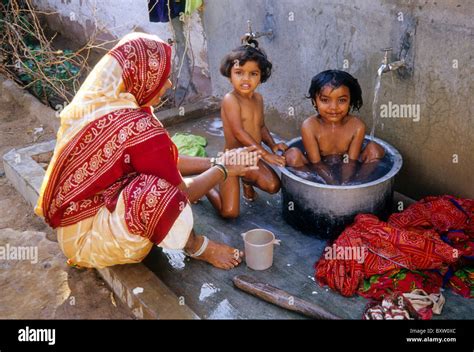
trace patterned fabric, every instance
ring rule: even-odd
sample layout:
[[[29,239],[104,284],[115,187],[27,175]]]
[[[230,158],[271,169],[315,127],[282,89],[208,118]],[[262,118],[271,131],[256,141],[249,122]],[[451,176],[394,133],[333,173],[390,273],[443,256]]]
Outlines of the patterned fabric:
[[[322,285],[326,285],[346,296],[353,296],[365,278],[399,268],[405,268],[411,270],[436,269],[444,265],[455,262],[458,258],[458,251],[444,243],[434,231],[414,232],[400,229],[381,221],[374,215],[365,214],[356,216],[354,224],[346,228],[335,242],[337,247],[367,247],[367,254],[363,262],[352,259],[342,259],[330,260],[323,258],[316,264],[316,280]]]
[[[474,298],[474,267],[466,267],[456,271],[452,277],[450,278],[448,283],[450,288],[457,293],[462,296],[466,298]]]
[[[451,196],[443,196],[441,197],[428,197],[412,205],[403,212],[394,214],[390,218],[388,222],[394,226],[412,231],[423,233],[427,229],[431,229],[441,235],[443,240],[455,248],[460,251],[460,256],[472,256],[474,253],[474,200],[470,199],[458,199]]]
[[[162,88],[169,76],[171,67],[171,47],[158,41],[146,38],[138,38],[127,42],[114,48],[110,53],[120,64],[123,69],[122,77],[125,84],[126,91],[134,96],[141,107],[155,97]]]
[[[112,211],[119,193],[124,190],[127,213],[129,208],[136,210],[126,217],[130,232],[151,238],[155,232],[154,242],[160,242],[188,200],[177,188],[181,181],[178,174],[174,177],[168,177],[170,182],[157,176],[137,174],[136,154],[146,154],[145,149],[154,144],[168,147],[168,153],[173,153],[175,163],[165,163],[160,166],[177,169],[177,152],[167,133],[158,121],[143,112],[134,110],[125,110],[104,117],[94,122],[75,137],[63,152],[51,176],[49,184],[45,191],[43,208],[47,210],[44,218],[54,228],[60,226],[68,226],[95,215],[100,208],[105,205]],[[136,186],[137,180],[149,182],[148,189],[153,189],[156,195],[154,202],[150,201],[152,194],[146,199],[135,196],[138,191]],[[146,214],[153,212],[153,221],[149,222]],[[157,227],[161,218],[163,230]],[[155,155],[156,163],[160,161],[160,155]],[[142,226],[136,227],[137,222],[141,222]]]
[[[433,293],[429,294],[421,289],[416,289],[408,293],[395,292],[384,296],[379,300],[372,301],[367,306],[366,310],[363,315],[363,320],[414,320],[412,319],[430,320],[434,314],[440,315],[445,303],[445,298],[441,293],[435,294]]]
[[[186,196],[176,187],[172,185],[164,179],[151,175],[141,175],[137,177],[125,188],[123,193],[126,205],[125,212],[125,219],[130,232],[150,238],[154,242],[158,244],[162,241],[175,221],[188,203]]]
[[[369,278],[364,280],[363,284],[359,289],[358,294],[366,298],[370,298],[378,300],[388,297],[395,293],[402,293],[411,292],[417,289],[422,289],[430,294],[439,294],[442,284],[442,276],[438,273],[434,271],[410,271],[406,269],[396,269],[380,275],[374,275]]]
[[[429,294],[425,291],[421,289],[416,289],[411,292],[407,293],[403,293],[403,297],[408,300],[411,305],[415,310],[420,319],[425,320],[429,320],[432,318],[433,314],[440,315],[446,301],[445,297],[440,293],[437,294],[433,293]]]
[[[69,226],[58,228],[57,234],[59,246],[68,259],[69,264],[77,267],[90,268],[101,268],[121,264],[132,264],[141,262],[148,254],[154,244],[148,238],[135,235],[129,232],[125,219],[125,205],[122,191],[119,196],[115,209],[111,212],[105,207],[100,208],[95,216]],[[157,245],[168,250],[182,250],[187,242],[193,226],[193,219],[191,207],[187,205],[176,220],[163,241]]]
[[[187,198],[177,187],[183,181],[177,167],[178,153],[168,134],[161,124],[152,114],[151,108],[139,107],[154,98],[166,82],[170,71],[171,48],[156,37],[134,33],[123,40],[110,52],[109,58],[98,66],[112,76],[118,73],[113,62],[118,62],[121,68],[120,83],[116,78],[95,72],[92,77],[104,79],[117,89],[111,96],[96,92],[106,92],[101,82],[93,82],[88,79],[73,102],[68,113],[63,116],[62,121],[66,127],[55,150],[55,157],[45,179],[40,200],[39,212],[53,228],[73,225],[94,216],[105,207],[112,213],[116,205],[119,194],[123,191],[127,226],[131,233],[145,237],[159,244],[167,234],[176,219],[187,204]],[[80,108],[82,103],[88,107],[96,106],[90,102],[102,102],[97,106],[103,107],[107,99],[113,106],[126,105],[128,100],[134,108],[122,108],[100,116]],[[112,65],[114,69],[108,71],[104,62]],[[84,126],[73,135],[69,131],[75,131],[78,126]],[[80,122],[82,113],[86,122]]]
[[[60,113],[61,125],[57,135],[54,153],[45,175],[40,191],[39,197],[35,211],[37,215],[44,216],[43,206],[43,195],[52,173],[56,166],[56,163],[66,147],[79,132],[98,119],[120,110],[135,109],[145,111],[152,115],[154,110],[150,107],[142,108],[135,97],[130,93],[131,89],[127,89],[122,75],[128,75],[117,59],[111,55],[106,54],[93,69],[86,79],[70,104]],[[143,33],[132,33],[127,35],[118,43],[117,48],[129,43],[137,41],[142,49],[141,39],[155,42],[159,45],[169,46],[156,36]],[[171,50],[164,48],[166,55],[161,62],[167,66],[171,66],[171,54],[167,55]],[[157,84],[157,88],[166,82],[167,76],[163,76]],[[134,67],[140,66],[146,66],[146,62],[139,63],[136,56]],[[148,54],[141,53],[139,58],[144,59],[148,58]]]
[[[461,199],[446,195],[441,197],[428,197],[412,205],[403,212],[394,214],[390,217],[389,222],[395,226],[406,228],[416,232],[422,233],[428,229],[432,229],[440,235],[442,240],[454,248],[459,251],[459,259],[455,264],[451,266],[447,275],[445,275],[445,283],[457,293],[467,298],[474,298],[474,279],[472,274],[472,270],[474,258],[474,199]]]
[[[381,302],[375,301],[368,304],[365,311],[363,315],[363,320],[413,320],[416,315],[416,311],[411,306],[408,301],[401,296],[394,295],[389,297],[384,298]]]

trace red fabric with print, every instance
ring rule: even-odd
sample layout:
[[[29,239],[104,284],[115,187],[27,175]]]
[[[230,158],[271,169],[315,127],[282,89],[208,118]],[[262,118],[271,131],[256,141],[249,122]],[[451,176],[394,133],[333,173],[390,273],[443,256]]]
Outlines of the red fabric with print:
[[[397,227],[412,230],[410,231],[421,232],[431,229],[435,231],[440,235],[446,235],[446,239],[448,243],[459,251],[461,256],[474,256],[474,199],[461,199],[446,195],[441,197],[427,197],[420,201],[412,205],[403,212],[394,214],[389,218],[389,223]]]
[[[151,101],[163,87],[169,77],[171,68],[171,47],[163,42],[152,40],[145,38],[138,38],[116,47],[109,52],[119,63],[123,70],[122,76],[127,92],[133,95],[140,107]]]
[[[422,289],[429,294],[434,293],[439,293],[442,285],[442,275],[436,272],[430,271],[410,271],[406,269],[396,269],[380,275],[375,275],[364,281],[364,285],[359,288],[358,294],[366,298],[371,298],[377,300],[381,300],[395,293],[404,293],[411,292],[416,289]]]
[[[177,149],[160,122],[144,110],[126,109],[105,116],[90,124],[74,137],[61,154],[51,175],[50,180],[44,194],[43,204],[46,220],[53,228],[70,225],[95,215],[104,204],[112,212],[120,192],[124,189],[124,200],[127,214],[126,219],[127,225],[132,233],[150,238],[153,242],[158,243],[164,238],[187,202],[186,196],[177,188],[183,180],[177,168],[178,159]],[[137,197],[131,190],[137,190],[137,180],[150,182],[143,191],[149,197]],[[150,212],[155,212],[151,217]]]
[[[393,269],[404,268],[412,270],[435,269],[454,262],[458,259],[458,253],[451,247],[443,242],[434,231],[415,232],[402,229],[381,221],[374,215],[364,214],[356,216],[354,224],[346,228],[335,242],[336,247],[363,247],[367,248],[365,260],[359,264],[357,260],[339,259],[328,259],[322,258],[316,265],[316,280],[322,285],[326,285],[346,296],[352,296],[357,290],[363,279],[376,274],[382,274]]]
[[[178,170],[178,153],[168,134],[159,121],[154,118],[149,107],[139,109],[121,109],[103,116],[89,123],[69,141],[62,151],[56,162],[43,196],[43,210],[45,219],[53,228],[71,225],[95,215],[101,207],[105,206],[112,212],[122,191],[125,206],[125,220],[130,231],[135,234],[146,237],[159,244],[167,234],[187,202],[187,196],[177,188],[183,180]],[[151,101],[163,87],[167,80],[171,69],[171,47],[160,40],[138,37],[116,47],[109,52],[119,63],[122,69],[122,77],[126,91],[134,96],[138,105],[142,106]]]

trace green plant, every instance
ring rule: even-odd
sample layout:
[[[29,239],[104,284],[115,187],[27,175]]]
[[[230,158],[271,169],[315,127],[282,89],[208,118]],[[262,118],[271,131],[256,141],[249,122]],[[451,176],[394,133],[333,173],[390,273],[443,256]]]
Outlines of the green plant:
[[[108,41],[96,42],[99,31],[94,31],[85,45],[75,51],[67,50],[57,50],[53,46],[53,40],[57,36],[47,37],[44,30],[44,25],[40,21],[38,12],[34,7],[31,0],[0,0],[0,71],[22,85],[46,104],[53,106],[69,102],[75,94],[80,85],[80,78],[90,70],[87,61],[92,50],[106,50],[107,45],[115,41]]]
[[[50,97],[56,95],[55,87],[59,86],[68,92],[73,92],[75,88],[74,82],[78,77],[80,73],[80,68],[70,62],[74,57],[74,53],[70,50],[61,51],[62,58],[59,62],[51,60],[50,54],[48,55],[38,46],[28,45],[30,57],[23,60],[25,61],[20,61],[19,78],[35,95],[41,98],[45,97],[49,100]]]

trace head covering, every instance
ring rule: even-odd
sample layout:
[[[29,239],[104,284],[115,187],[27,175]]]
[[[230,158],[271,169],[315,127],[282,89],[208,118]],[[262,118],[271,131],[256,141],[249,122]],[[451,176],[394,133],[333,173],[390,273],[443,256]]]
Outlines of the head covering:
[[[50,163],[43,181],[37,205],[35,210],[38,215],[43,216],[42,202],[45,189],[59,156],[70,140],[87,125],[103,116],[122,109],[139,109],[151,101],[163,87],[169,76],[171,68],[171,47],[157,36],[141,33],[132,33],[127,35],[106,55],[102,58],[89,75],[72,101],[60,114],[61,125],[57,135],[57,141],[53,157]]]

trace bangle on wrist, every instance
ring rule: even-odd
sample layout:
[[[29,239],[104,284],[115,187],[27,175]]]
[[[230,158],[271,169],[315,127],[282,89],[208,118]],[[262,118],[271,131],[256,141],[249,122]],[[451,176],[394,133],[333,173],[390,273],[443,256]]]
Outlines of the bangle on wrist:
[[[228,177],[228,171],[226,167],[224,165],[220,164],[217,164],[213,166],[220,170],[223,174],[224,178],[224,181],[226,181]]]
[[[210,158],[211,167],[213,167],[219,164],[223,164],[222,158],[219,158],[214,157]]]

